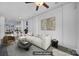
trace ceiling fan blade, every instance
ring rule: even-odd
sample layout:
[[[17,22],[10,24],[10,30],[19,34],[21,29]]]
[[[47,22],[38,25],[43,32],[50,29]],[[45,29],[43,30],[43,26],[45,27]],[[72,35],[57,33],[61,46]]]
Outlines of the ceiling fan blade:
[[[36,6],[36,11],[38,11],[39,6]]]
[[[31,3],[35,3],[33,2],[25,2],[26,4]]]
[[[43,6],[47,8],[49,8],[49,6],[45,3],[43,3]]]

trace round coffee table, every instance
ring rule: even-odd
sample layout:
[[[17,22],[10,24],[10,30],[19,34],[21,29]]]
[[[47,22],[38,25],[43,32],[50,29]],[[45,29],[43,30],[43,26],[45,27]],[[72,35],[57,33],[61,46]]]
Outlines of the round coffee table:
[[[32,44],[28,42],[24,42],[18,41],[18,44],[17,44],[19,48],[25,49],[27,52]]]

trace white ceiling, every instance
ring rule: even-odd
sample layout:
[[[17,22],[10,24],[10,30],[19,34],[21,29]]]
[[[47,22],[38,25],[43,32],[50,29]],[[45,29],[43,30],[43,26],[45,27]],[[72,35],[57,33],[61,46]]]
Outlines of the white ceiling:
[[[40,7],[38,11],[34,10],[36,9],[36,5],[34,3],[28,4],[23,3],[25,2],[0,2],[0,16],[3,16],[7,18],[5,19],[12,20],[18,19],[18,17],[22,17],[23,19],[27,19],[33,16],[37,15],[50,9],[60,4],[62,3],[47,2],[45,2],[49,5],[49,9],[46,9],[46,8],[42,6],[43,7]]]

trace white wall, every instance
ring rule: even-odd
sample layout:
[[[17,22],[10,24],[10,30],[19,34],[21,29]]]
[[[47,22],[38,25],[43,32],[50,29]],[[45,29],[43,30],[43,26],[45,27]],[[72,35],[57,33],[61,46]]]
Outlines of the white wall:
[[[35,34],[49,34],[54,38],[56,38],[59,42],[59,44],[72,49],[76,49],[77,47],[77,43],[76,45],[77,41],[77,35],[76,28],[77,30],[76,25],[77,25],[75,19],[76,21],[76,14],[75,3],[69,3],[71,4],[67,4],[62,7],[62,6],[55,9],[52,9],[52,10],[40,15],[33,18],[33,23],[31,27],[32,27],[34,35]],[[42,19],[45,19],[50,17],[56,17],[56,30],[54,31],[47,31],[41,30],[41,23],[40,23]]]
[[[76,25],[77,29],[77,40],[78,38],[77,43],[77,49],[76,50],[79,55],[79,4],[77,4],[77,27]]]
[[[21,29],[22,33],[24,33],[25,25],[24,27],[25,23],[23,20],[24,19],[21,19]]]
[[[63,38],[64,46],[74,49],[76,48],[77,37],[76,34],[77,34],[76,31],[77,30],[76,27],[76,10],[75,6],[76,8],[75,4],[70,4],[63,6]]]
[[[5,23],[5,17],[1,16],[0,17],[0,42],[1,44],[1,40],[5,34],[5,27],[4,29]]]

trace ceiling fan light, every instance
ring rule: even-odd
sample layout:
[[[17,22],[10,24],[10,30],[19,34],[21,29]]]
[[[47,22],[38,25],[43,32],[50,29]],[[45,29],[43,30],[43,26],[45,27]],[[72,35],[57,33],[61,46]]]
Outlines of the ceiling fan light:
[[[43,4],[43,2],[36,2],[34,3],[38,6],[42,6]]]

